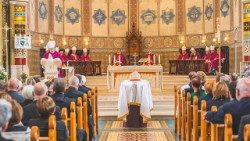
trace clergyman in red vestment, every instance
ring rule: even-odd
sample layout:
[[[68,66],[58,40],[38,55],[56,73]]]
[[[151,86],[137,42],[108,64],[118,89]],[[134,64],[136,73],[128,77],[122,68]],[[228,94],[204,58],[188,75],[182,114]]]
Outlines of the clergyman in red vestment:
[[[69,60],[74,61],[78,61],[79,59],[79,57],[76,53],[77,48],[74,46],[73,46],[71,50],[72,52],[69,57]]]
[[[196,51],[194,48],[191,48],[190,52],[191,50],[190,59],[191,60],[199,60],[200,58],[200,54],[197,52]]]
[[[154,55],[150,49],[149,51],[145,56],[146,59],[147,57],[147,63],[145,64],[149,65],[153,65],[155,60],[153,59],[155,59],[154,56]]]
[[[113,63],[116,65],[121,65],[122,66],[126,64],[126,60],[124,55],[122,54],[121,49],[118,49],[116,53],[114,55],[113,59]]]
[[[188,60],[189,58],[189,56],[187,52],[186,51],[186,46],[183,46],[182,49],[182,51],[178,58],[178,60]]]
[[[81,55],[80,60],[85,62],[86,61],[91,61],[90,56],[87,49],[85,47],[83,50],[83,54]]]
[[[205,61],[205,71],[208,72],[210,71],[210,64],[211,66],[210,56],[211,56],[209,47],[206,47],[205,50],[205,54],[202,59],[206,60]]]

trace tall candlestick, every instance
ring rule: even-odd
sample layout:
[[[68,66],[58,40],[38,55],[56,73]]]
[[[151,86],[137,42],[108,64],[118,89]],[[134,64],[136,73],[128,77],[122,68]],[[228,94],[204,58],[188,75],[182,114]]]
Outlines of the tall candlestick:
[[[154,54],[153,59],[153,63],[155,66],[155,61],[156,57]]]
[[[161,63],[160,57],[160,53],[158,56],[158,62],[159,66],[161,64],[160,61]]]
[[[220,27],[220,19],[218,17],[216,21],[217,23],[217,33],[218,43],[222,42],[221,41]]]
[[[111,65],[111,56],[109,54],[108,62],[109,60],[109,65]]]

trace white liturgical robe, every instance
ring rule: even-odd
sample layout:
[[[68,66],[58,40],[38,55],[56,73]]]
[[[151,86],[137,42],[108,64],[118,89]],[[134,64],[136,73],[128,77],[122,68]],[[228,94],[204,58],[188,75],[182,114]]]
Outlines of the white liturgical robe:
[[[151,118],[150,110],[154,108],[153,107],[152,95],[151,91],[150,84],[147,80],[133,81],[127,80],[125,80],[121,82],[120,86],[118,102],[118,119],[121,119],[126,117],[127,114],[128,116],[129,110],[128,105],[132,104],[140,105],[140,113],[145,119]]]

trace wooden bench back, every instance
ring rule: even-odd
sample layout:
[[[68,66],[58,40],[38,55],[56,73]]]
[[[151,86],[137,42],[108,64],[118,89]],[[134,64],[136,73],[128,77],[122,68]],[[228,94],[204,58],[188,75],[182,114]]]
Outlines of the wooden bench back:
[[[198,141],[198,98],[199,97],[195,96],[193,98],[193,121],[192,136],[192,141]]]
[[[89,133],[88,118],[88,113],[87,98],[87,94],[84,94],[83,97],[83,127],[85,130],[87,134],[87,140],[89,140],[89,135],[88,137]]]

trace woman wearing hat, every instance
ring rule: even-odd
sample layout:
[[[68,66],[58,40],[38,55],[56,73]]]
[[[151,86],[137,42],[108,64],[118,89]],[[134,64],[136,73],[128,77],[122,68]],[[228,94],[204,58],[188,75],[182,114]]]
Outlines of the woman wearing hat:
[[[86,61],[91,61],[88,51],[85,47],[83,50],[83,54],[81,55],[80,60],[85,62]]]
[[[178,58],[178,60],[188,60],[189,59],[189,55],[186,51],[186,47],[184,45],[182,48],[182,51]]]

